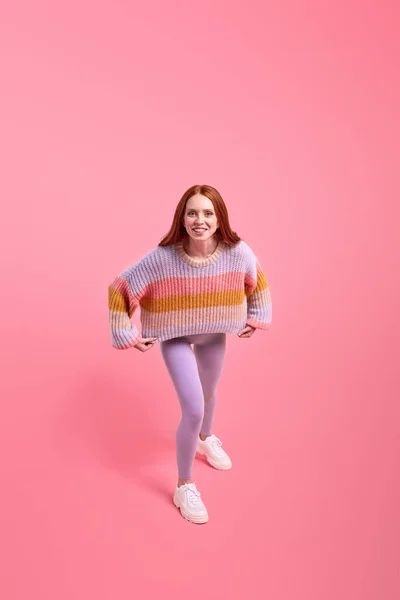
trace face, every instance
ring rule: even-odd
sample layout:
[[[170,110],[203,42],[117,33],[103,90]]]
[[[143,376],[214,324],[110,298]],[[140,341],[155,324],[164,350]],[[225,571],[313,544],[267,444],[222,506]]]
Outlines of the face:
[[[189,236],[194,239],[205,240],[211,238],[218,228],[218,222],[212,202],[209,198],[200,194],[196,194],[187,200],[184,216],[184,225]]]

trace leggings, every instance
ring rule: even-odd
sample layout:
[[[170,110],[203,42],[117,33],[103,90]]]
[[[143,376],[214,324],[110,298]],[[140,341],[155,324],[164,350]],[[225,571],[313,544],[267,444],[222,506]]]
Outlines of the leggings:
[[[216,334],[199,334],[181,337],[161,342],[160,347],[161,353],[173,383],[180,402],[182,417],[176,433],[176,451],[179,479],[191,479],[193,462],[195,457],[198,437],[200,432],[205,436],[211,435],[212,426],[216,402],[216,386],[222,371],[226,345],[226,334],[221,332]]]

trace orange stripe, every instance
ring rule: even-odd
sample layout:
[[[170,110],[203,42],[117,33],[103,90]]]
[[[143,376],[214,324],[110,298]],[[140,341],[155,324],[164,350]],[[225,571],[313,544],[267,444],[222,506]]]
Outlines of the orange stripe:
[[[162,298],[155,298],[143,297],[139,305],[149,312],[170,312],[174,311],[223,306],[238,305],[242,304],[245,298],[245,293],[242,288],[241,290],[222,291],[196,294],[173,295]]]
[[[127,280],[118,276],[109,287],[108,290],[108,309],[117,312],[128,313],[130,319],[139,304],[135,299],[130,290],[129,285]]]
[[[254,292],[260,292],[268,288],[268,284],[266,278],[264,274],[261,270],[258,270],[257,277],[257,284],[255,289]]]

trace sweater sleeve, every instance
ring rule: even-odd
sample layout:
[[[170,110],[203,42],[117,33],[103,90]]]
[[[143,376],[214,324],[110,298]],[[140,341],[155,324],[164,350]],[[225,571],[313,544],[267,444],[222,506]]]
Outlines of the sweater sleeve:
[[[131,318],[139,306],[140,299],[143,294],[137,293],[132,293],[128,274],[125,272],[115,278],[108,288],[109,323],[111,331],[111,338],[112,346],[118,349],[127,349],[133,347],[139,342],[140,336],[137,327],[131,322]]]
[[[246,324],[259,329],[267,330],[271,324],[272,318],[272,305],[270,292],[268,284],[260,263],[252,252],[252,258],[250,266],[245,278],[245,284],[247,300],[247,319]]]

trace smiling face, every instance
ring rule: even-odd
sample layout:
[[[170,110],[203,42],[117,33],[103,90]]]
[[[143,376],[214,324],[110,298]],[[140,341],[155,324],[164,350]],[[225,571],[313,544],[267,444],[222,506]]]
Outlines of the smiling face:
[[[211,238],[215,233],[218,227],[218,222],[212,201],[207,197],[200,194],[195,194],[187,200],[184,216],[184,226],[189,236],[194,239],[201,240],[205,240]]]

